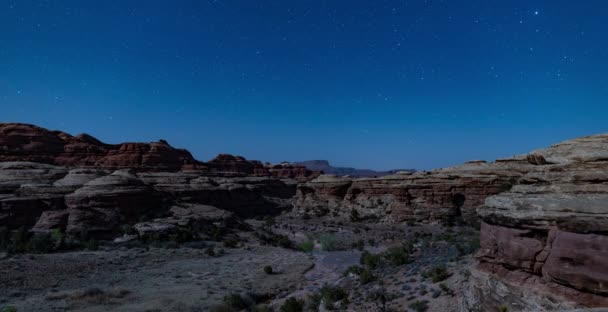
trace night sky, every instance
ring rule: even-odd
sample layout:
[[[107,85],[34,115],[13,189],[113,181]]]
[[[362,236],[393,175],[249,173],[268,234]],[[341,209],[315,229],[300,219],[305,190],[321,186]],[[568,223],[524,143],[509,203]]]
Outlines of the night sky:
[[[355,1],[218,1],[0,1],[0,121],[30,123],[75,134],[86,132],[106,142],[169,140],[172,145],[189,149],[198,159],[207,160],[222,152],[270,162],[327,159],[336,165],[375,169],[408,168],[427,169],[455,164],[472,159],[494,159],[518,154],[574,137],[608,131],[608,0],[569,0]]]

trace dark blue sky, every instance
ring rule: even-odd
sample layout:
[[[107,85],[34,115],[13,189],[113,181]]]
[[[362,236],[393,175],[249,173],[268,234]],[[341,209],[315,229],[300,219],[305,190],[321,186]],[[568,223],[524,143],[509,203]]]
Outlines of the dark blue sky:
[[[175,146],[187,148],[204,161],[223,151],[265,161],[328,159],[334,164],[378,169],[405,168],[429,169],[473,159],[492,159],[513,155],[573,137],[608,131],[608,1],[533,0],[419,1],[123,1],[18,1],[0,1],[0,121],[27,122],[76,134],[84,131],[107,142],[167,140]]]

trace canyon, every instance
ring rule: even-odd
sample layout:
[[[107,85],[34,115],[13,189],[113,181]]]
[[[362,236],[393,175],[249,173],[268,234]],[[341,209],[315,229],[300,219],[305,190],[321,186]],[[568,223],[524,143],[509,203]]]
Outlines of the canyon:
[[[296,163],[269,164],[223,153],[208,162],[198,161],[186,150],[174,148],[166,142],[106,144],[86,134],[76,136],[31,125],[9,123],[0,125],[0,226],[6,234],[24,231],[34,236],[58,232],[81,241],[93,240],[107,242],[102,252],[107,258],[117,251],[145,264],[143,257],[177,257],[189,266],[196,266],[189,260],[201,256],[195,251],[178,249],[175,255],[158,248],[147,254],[121,250],[125,244],[187,236],[179,243],[188,244],[192,241],[217,242],[244,239],[246,243],[228,253],[228,259],[246,258],[249,253],[278,261],[286,274],[250,277],[267,282],[271,306],[299,294],[295,289],[271,292],[283,283],[296,283],[312,273],[335,275],[335,284],[345,283],[340,274],[316,272],[323,267],[318,257],[330,257],[322,253],[305,256],[292,245],[306,242],[316,232],[331,232],[346,251],[361,240],[380,240],[380,247],[369,244],[369,250],[384,251],[406,242],[413,242],[412,255],[418,255],[413,264],[384,272],[387,279],[403,274],[422,281],[422,269],[430,265],[425,257],[447,258],[450,251],[464,243],[459,238],[472,236],[479,241],[479,248],[473,255],[463,255],[451,268],[466,266],[467,274],[454,274],[448,281],[456,293],[429,304],[438,311],[446,306],[455,311],[494,311],[506,303],[512,311],[531,311],[608,306],[608,151],[608,135],[598,135],[574,139],[526,154],[489,162],[473,161],[457,166],[429,171],[397,171],[378,177],[333,176]],[[69,250],[43,256],[36,262],[11,253],[0,258],[0,270],[11,276],[9,261],[21,260],[31,267],[54,261],[51,257],[75,258],[81,251]],[[26,296],[4,300],[27,309],[42,304]],[[460,234],[443,242],[428,241],[428,237],[446,237],[455,231]],[[209,294],[211,303],[221,300]],[[357,310],[352,304],[346,310]]]

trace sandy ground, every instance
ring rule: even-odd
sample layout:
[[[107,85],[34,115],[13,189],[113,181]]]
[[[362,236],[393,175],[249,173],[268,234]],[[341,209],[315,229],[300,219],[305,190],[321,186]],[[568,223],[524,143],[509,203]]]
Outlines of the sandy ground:
[[[428,300],[428,311],[456,311],[460,285],[467,282],[467,267],[471,264],[470,255],[457,262],[450,262],[454,252],[451,242],[431,239],[431,235],[445,232],[445,228],[435,225],[409,227],[405,225],[394,226],[357,224],[341,225],[312,220],[306,221],[280,217],[276,221],[272,231],[285,234],[298,243],[317,237],[323,233],[332,233],[336,238],[338,251],[322,251],[318,249],[311,253],[260,245],[249,233],[242,234],[243,241],[238,248],[225,248],[225,255],[213,257],[206,255],[203,249],[181,247],[176,249],[107,247],[95,252],[70,252],[41,255],[16,255],[0,260],[0,306],[9,305],[21,311],[207,311],[228,293],[254,294],[276,309],[288,297],[304,298],[316,292],[325,284],[338,285],[348,291],[350,304],[345,309],[349,311],[380,311],[375,301],[368,298],[370,293],[380,289],[390,296],[387,306],[397,311],[408,311],[410,304],[418,300]],[[381,252],[390,246],[413,240],[419,242],[413,263],[397,267],[386,267],[378,270],[378,280],[361,286],[357,277],[342,275],[348,266],[359,264],[361,251],[351,245],[358,240],[365,240],[365,249],[373,253]],[[422,272],[437,265],[446,265],[452,276],[443,282],[451,291],[441,291],[439,285],[421,276]],[[263,269],[267,264],[273,267],[274,274],[266,274]]]

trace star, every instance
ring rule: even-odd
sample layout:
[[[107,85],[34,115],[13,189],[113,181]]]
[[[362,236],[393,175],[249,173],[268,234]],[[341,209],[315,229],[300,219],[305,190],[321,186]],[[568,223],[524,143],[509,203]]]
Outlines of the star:
[[[539,11],[537,10],[535,10],[534,13],[534,15],[539,15]]]

